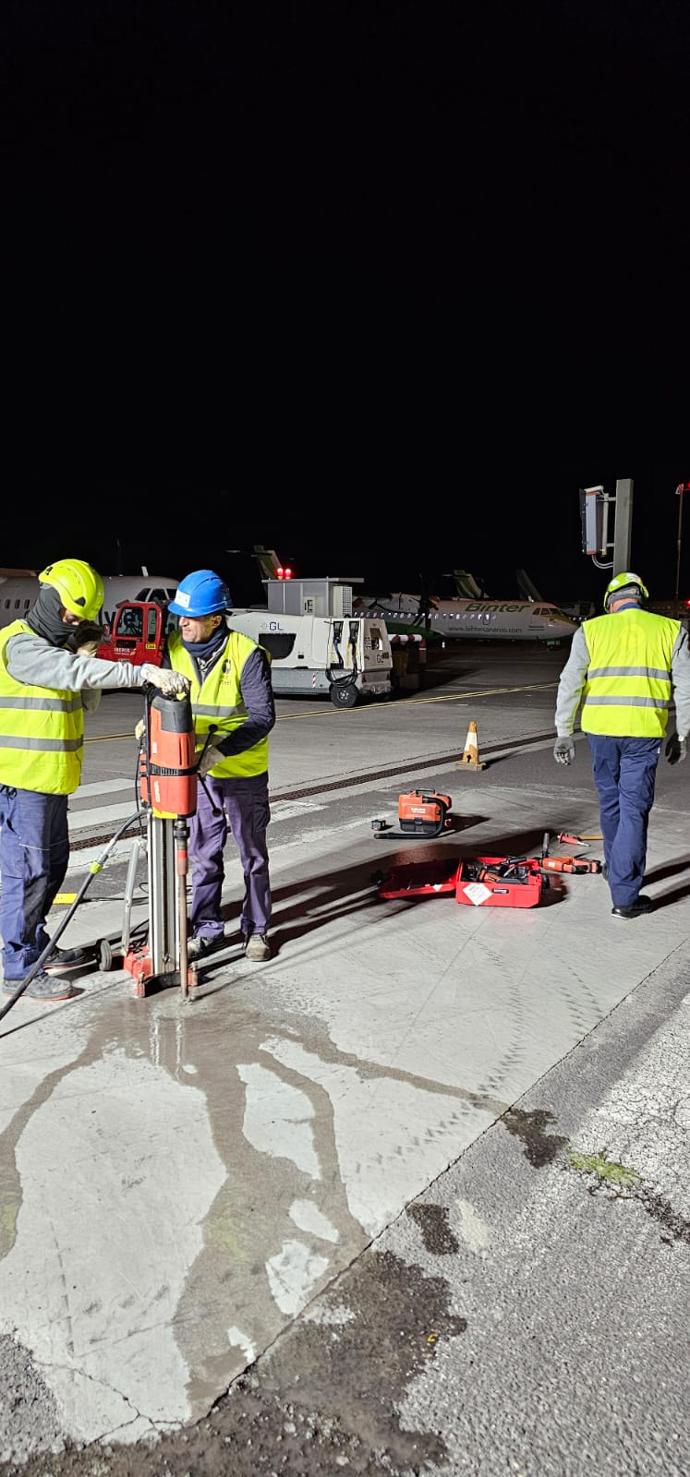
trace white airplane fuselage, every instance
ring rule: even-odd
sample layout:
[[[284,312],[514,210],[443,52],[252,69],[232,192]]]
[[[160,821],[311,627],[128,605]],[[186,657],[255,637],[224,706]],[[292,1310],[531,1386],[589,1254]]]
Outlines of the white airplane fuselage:
[[[105,595],[102,620],[107,624],[111,623],[116,606],[123,600],[148,600],[168,601],[172,599],[177,587],[177,580],[168,575],[139,575],[104,576]],[[37,598],[40,587],[38,579],[30,574],[7,571],[0,575],[0,628],[18,619],[24,618]]]
[[[554,605],[545,602],[507,601],[456,598],[444,599],[433,598],[429,600],[428,623],[431,632],[444,639],[486,639],[553,642],[569,639],[578,627]],[[395,593],[387,596],[369,598],[365,596],[355,602],[360,614],[378,615],[395,624],[421,633],[425,628],[425,616],[420,610],[420,596],[407,593]]]

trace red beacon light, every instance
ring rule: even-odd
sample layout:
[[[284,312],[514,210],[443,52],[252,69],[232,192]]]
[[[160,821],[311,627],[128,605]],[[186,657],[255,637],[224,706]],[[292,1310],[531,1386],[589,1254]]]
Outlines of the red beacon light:
[[[283,578],[287,580],[291,579],[293,575],[293,571],[290,567],[286,567],[283,571]]]
[[[281,567],[276,568],[276,575],[279,580],[283,579],[285,576],[285,570]]]

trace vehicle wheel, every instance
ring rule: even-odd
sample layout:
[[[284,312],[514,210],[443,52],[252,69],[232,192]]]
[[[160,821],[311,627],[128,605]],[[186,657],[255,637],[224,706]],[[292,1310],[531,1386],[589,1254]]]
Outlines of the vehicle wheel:
[[[98,952],[98,967],[101,972],[109,972],[113,966],[113,951],[108,939],[102,939],[99,945]]]
[[[354,683],[333,683],[330,688],[330,697],[332,702],[336,707],[343,708],[352,708],[359,702],[359,692]]]

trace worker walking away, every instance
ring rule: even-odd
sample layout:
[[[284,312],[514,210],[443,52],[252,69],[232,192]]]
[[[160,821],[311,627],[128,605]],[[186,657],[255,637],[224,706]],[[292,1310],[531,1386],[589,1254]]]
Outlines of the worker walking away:
[[[575,746],[572,736],[578,709],[582,699],[581,727],[588,737],[599,800],[605,855],[605,869],[616,918],[632,919],[651,910],[653,901],[640,893],[645,871],[648,817],[654,800],[656,769],[674,695],[677,731],[667,741],[665,754],[671,765],[685,758],[690,724],[690,655],[687,632],[677,620],[653,614],[642,607],[649,594],[638,574],[625,572],[613,577],[604,596],[605,615],[585,621],[573,638],[571,654],[561,675],[557,698],[555,760],[568,766],[574,758]]]
[[[47,566],[39,576],[40,587],[37,600],[26,616],[0,630],[0,924],[5,994],[13,993],[49,943],[45,920],[67,871],[69,852],[67,811],[68,797],[80,784],[84,737],[84,711],[97,707],[101,688],[137,688],[147,681],[169,693],[186,689],[186,682],[177,674],[151,666],[99,660],[94,654],[102,633],[95,623],[103,602],[103,579],[88,563],[77,559],[64,559]],[[59,971],[85,962],[85,950],[55,948],[46,965],[27,988],[27,997],[52,1002],[70,997],[75,991]]]
[[[198,958],[223,942],[224,930],[220,904],[224,877],[223,854],[230,828],[240,854],[245,886],[241,923],[246,958],[257,963],[271,958],[268,936],[271,902],[266,829],[270,818],[268,791],[268,735],[276,720],[267,655],[257,643],[232,628],[227,614],[232,602],[225,582],[210,570],[198,570],[184,577],[168,610],[179,617],[179,628],[168,636],[167,659],[174,670],[189,678],[198,750],[213,733],[199,770],[209,790],[199,787],[197,815],[190,822],[190,856],[192,863],[192,900],[190,957]]]

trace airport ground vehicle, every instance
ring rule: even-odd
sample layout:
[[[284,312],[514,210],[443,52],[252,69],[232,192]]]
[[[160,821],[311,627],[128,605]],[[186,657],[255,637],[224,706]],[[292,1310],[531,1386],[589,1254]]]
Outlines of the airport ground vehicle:
[[[391,696],[393,660],[385,622],[381,619],[352,615],[352,585],[336,579],[285,582],[267,579],[269,607],[232,610],[230,618],[233,627],[260,643],[270,655],[273,689],[278,695],[328,694],[336,707],[351,708],[364,697],[383,698]],[[111,660],[127,660],[160,665],[169,618],[164,606],[154,601],[126,601],[117,607],[109,635],[99,648],[98,655]]]

